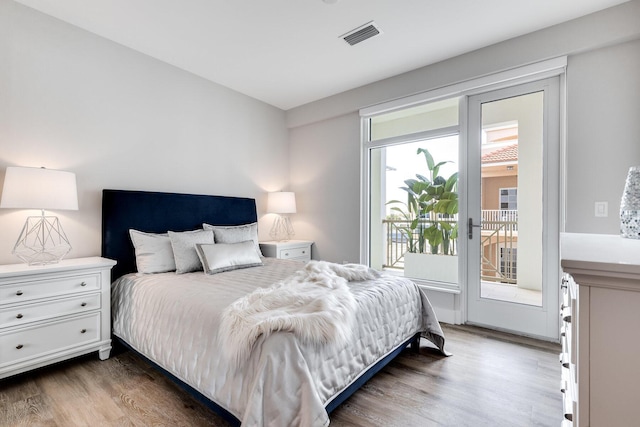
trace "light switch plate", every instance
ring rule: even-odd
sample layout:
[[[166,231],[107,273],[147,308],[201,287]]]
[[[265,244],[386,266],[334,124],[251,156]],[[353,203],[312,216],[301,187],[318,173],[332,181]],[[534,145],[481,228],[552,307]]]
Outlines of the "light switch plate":
[[[595,217],[608,217],[608,202],[595,202]]]

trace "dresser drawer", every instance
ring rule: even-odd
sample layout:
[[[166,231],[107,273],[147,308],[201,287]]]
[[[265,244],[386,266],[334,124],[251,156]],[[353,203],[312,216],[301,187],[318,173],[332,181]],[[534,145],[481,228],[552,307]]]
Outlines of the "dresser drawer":
[[[21,360],[36,357],[68,348],[98,341],[100,336],[100,313],[93,313],[88,315],[31,327],[22,328],[6,333],[0,334],[0,368],[7,364],[14,363]]]
[[[42,278],[35,280],[11,283],[12,284],[0,286],[0,305],[5,304],[12,304],[43,297],[66,294],[75,292],[94,291],[100,289],[100,282],[99,275],[95,274],[86,274],[64,277]]]
[[[299,248],[295,248],[281,249],[279,252],[279,257],[277,258],[284,259],[310,259],[309,247],[301,247]]]
[[[63,315],[85,312],[101,308],[101,297],[99,293],[85,294],[62,299],[52,300],[24,305],[12,306],[8,308],[0,308],[0,328],[11,326],[17,326],[39,320],[42,320],[58,316]]]

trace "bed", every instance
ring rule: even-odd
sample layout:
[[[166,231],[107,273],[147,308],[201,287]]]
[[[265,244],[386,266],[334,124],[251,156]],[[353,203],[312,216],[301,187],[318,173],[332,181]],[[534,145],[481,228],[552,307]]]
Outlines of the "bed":
[[[173,271],[145,274],[137,272],[136,257],[129,230],[134,229],[145,233],[190,232],[209,224],[219,227],[242,228],[257,222],[255,200],[247,198],[117,190],[103,190],[102,256],[116,260],[117,264],[112,271],[112,321],[114,338],[145,359],[233,425],[327,426],[332,411],[410,344],[416,349],[421,336],[430,339],[444,354],[444,337],[427,298],[413,282],[396,276],[380,275],[362,266],[347,266],[313,261],[307,265],[297,261],[260,258],[260,265],[212,274],[196,271],[179,274]],[[225,341],[236,336],[224,328],[231,308],[259,293],[280,291],[290,282],[297,286],[301,284],[300,278],[318,270],[331,271],[339,285],[329,291],[348,292],[354,308],[342,340],[314,342],[285,328],[254,335],[243,357],[228,357],[230,345]],[[200,248],[234,248],[243,243],[196,245]],[[350,276],[356,271],[363,276]]]

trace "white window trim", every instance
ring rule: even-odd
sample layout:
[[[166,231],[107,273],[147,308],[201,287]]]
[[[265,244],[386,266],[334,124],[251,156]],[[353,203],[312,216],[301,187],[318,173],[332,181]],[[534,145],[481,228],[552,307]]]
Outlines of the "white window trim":
[[[460,126],[456,125],[430,130],[406,134],[398,136],[390,137],[368,142],[366,148],[371,149],[421,141],[431,139],[450,136],[458,134]]]
[[[397,110],[432,102],[443,99],[472,94],[542,79],[547,77],[556,76],[564,72],[567,64],[567,57],[563,56],[516,68],[468,80],[428,91],[378,104],[360,109],[360,116],[367,118]]]

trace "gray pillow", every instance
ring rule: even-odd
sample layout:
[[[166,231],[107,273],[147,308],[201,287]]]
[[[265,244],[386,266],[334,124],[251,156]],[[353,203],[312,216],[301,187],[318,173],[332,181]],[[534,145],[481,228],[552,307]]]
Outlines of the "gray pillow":
[[[255,248],[259,256],[263,256],[259,246],[258,233],[258,222],[249,224],[236,226],[217,226],[204,223],[202,227],[206,230],[213,230],[214,232],[216,243],[238,243],[250,240],[254,242]]]
[[[141,273],[158,273],[174,271],[176,268],[173,251],[170,239],[167,234],[159,234],[142,232],[134,229],[130,229],[129,234],[134,247],[137,270]]]
[[[263,265],[262,260],[255,250],[253,241],[249,240],[244,242],[234,243],[196,244],[196,250],[206,274],[214,274],[237,269],[259,266]]]
[[[193,230],[195,231],[177,232],[168,231],[168,233],[173,251],[176,269],[176,273],[180,274],[189,272],[202,270],[202,265],[196,251],[196,244],[214,244],[214,234],[212,230]]]

